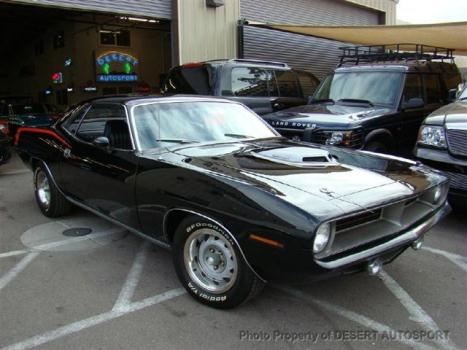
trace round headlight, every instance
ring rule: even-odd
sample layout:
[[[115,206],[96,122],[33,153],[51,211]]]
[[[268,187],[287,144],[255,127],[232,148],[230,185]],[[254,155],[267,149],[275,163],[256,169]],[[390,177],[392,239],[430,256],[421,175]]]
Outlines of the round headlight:
[[[344,133],[339,131],[337,132],[333,132],[331,133],[331,137],[326,140],[326,144],[333,145],[338,145],[342,143],[344,139]]]
[[[313,251],[314,253],[318,253],[322,251],[325,248],[329,241],[331,234],[331,224],[327,223],[325,224],[320,225],[316,232],[316,233],[313,246]]]

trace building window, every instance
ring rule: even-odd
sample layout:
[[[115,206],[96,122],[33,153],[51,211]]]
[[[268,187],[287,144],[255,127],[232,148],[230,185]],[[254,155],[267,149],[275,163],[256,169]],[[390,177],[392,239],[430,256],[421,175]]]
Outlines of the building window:
[[[54,35],[53,40],[53,48],[56,49],[63,48],[65,45],[64,33],[63,31],[59,31]]]
[[[101,30],[100,33],[100,44],[102,45],[125,46],[127,47],[131,45],[130,35],[130,31],[126,30],[110,31],[112,30]]]

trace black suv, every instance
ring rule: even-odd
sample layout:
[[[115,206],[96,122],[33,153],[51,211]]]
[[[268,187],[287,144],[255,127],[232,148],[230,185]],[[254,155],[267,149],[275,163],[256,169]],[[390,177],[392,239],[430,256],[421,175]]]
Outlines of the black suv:
[[[267,121],[283,135],[290,138],[323,144],[328,144],[386,153],[411,154],[419,128],[425,116],[449,101],[450,89],[455,89],[462,78],[453,61],[452,50],[436,48],[417,45],[390,45],[345,47],[339,67],[323,81],[307,105],[291,108],[263,116]]]
[[[217,60],[186,64],[171,69],[163,84],[161,92],[165,95],[174,94],[188,94],[220,96],[243,103],[260,115],[286,108],[305,104],[320,82],[314,75],[308,72],[292,70],[287,64],[283,63],[253,60],[237,59],[229,60]]]
[[[467,88],[466,86],[459,96],[457,101],[441,108],[435,111],[427,117],[421,126],[416,146],[414,152],[415,156],[423,162],[427,164],[443,171],[450,178],[450,202],[455,207],[467,209]]]

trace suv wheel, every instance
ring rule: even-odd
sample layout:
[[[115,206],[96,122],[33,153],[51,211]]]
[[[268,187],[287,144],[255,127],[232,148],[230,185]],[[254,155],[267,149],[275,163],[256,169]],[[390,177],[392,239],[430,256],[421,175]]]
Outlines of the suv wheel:
[[[365,150],[377,153],[388,153],[389,149],[385,143],[378,141],[373,141],[364,147]]]
[[[61,194],[48,174],[41,166],[37,166],[34,172],[34,188],[36,201],[42,213],[48,217],[59,217],[68,213],[71,209],[71,205],[63,195]]]
[[[235,241],[218,225],[207,220],[196,216],[188,216],[179,226],[175,234],[173,248],[173,258],[176,271],[178,276],[186,290],[198,301],[212,307],[224,309],[232,308],[252,298],[260,292],[264,284],[255,274],[246,263]]]

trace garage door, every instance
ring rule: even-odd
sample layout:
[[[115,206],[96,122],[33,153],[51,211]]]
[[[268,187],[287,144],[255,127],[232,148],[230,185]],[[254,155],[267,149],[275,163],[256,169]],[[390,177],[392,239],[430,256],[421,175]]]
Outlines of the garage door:
[[[172,18],[171,17],[172,0],[139,0],[137,1],[129,0],[52,0],[17,0],[16,3],[20,3],[49,6],[68,8],[77,10],[80,9],[85,10],[100,11],[110,13],[120,13],[128,15],[144,16],[168,19]]]
[[[297,69],[308,70],[321,79],[336,66],[340,52],[339,47],[346,45],[339,42],[249,26],[244,26],[243,54],[244,58],[282,61]],[[241,0],[241,16],[250,21],[314,25],[376,25],[380,23],[381,13],[377,11],[352,5],[343,1],[325,0],[292,0],[288,1],[274,0]]]

